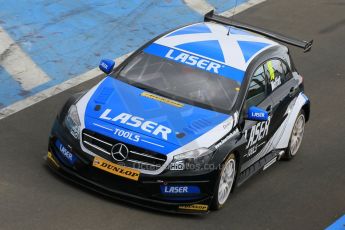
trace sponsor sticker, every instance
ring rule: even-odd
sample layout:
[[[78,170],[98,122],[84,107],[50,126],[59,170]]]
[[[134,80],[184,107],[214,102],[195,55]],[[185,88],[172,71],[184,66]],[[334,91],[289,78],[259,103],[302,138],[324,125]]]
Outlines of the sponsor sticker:
[[[47,154],[47,159],[51,161],[56,167],[60,167],[56,160],[54,158],[51,152],[49,150]]]
[[[258,122],[258,123],[253,126],[252,126],[250,130],[245,130],[245,137],[248,141],[246,148],[247,149],[251,147],[262,140],[263,138],[267,136],[269,129],[270,121],[271,117],[269,116],[267,121]]]
[[[267,121],[265,121],[259,122],[250,129],[245,131],[245,137],[248,142],[246,148],[249,151],[243,156],[248,157],[250,157],[255,154],[260,147],[265,144],[266,144],[266,141],[262,141],[263,138],[267,136],[269,129],[270,121],[271,117],[269,116]]]
[[[276,88],[281,85],[281,79],[279,75],[278,77],[277,77],[272,81],[270,82],[272,90],[272,91]]]
[[[216,62],[211,61],[207,59],[192,55],[191,54],[182,52],[178,50],[173,49],[169,49],[169,50],[165,55],[166,58],[182,63],[189,65],[198,67],[198,68],[202,69],[218,74],[219,72],[219,68],[223,67],[222,66],[222,65]]]
[[[119,128],[115,128],[114,135],[128,139],[135,142],[139,142],[140,140],[140,135],[132,133],[133,132],[123,130]]]
[[[187,205],[179,206],[179,209],[191,210],[195,210],[206,211],[208,210],[208,205],[200,204],[195,204],[191,205]]]
[[[76,156],[69,151],[60,141],[60,140],[57,139],[55,143],[56,146],[59,150],[61,154],[64,158],[66,160],[71,164],[73,165],[74,164],[76,160]]]
[[[161,187],[160,185],[161,193],[164,194],[199,194],[200,192],[200,190],[198,186],[179,185],[173,185],[175,186],[167,185],[162,185]]]
[[[170,168],[169,169],[173,171],[180,171],[185,169],[185,166],[184,161],[176,161],[178,162],[173,162],[170,164]]]
[[[236,129],[228,135],[226,137],[216,144],[215,143],[215,148],[217,149],[229,140],[234,136],[239,133],[239,131],[236,127]]]
[[[154,43],[144,49],[144,52],[150,54],[171,60],[180,63],[201,69],[218,75],[227,77],[234,80],[240,85],[244,77],[244,71],[221,63],[216,62],[200,56],[186,52],[183,52],[179,50],[164,46],[159,44]]]
[[[140,173],[140,171],[126,167],[116,164],[115,164],[100,157],[96,156],[93,161],[93,166],[102,170],[118,176],[122,177],[136,181],[138,181]]]
[[[155,100],[171,105],[176,107],[180,108],[184,106],[184,104],[178,102],[170,99],[159,96],[148,92],[145,92],[141,93],[141,96],[149,98]]]
[[[152,121],[146,120],[144,118],[136,116],[126,113],[122,113],[114,117],[110,115],[112,111],[111,109],[105,109],[104,111],[99,118],[105,120],[128,125],[129,126],[139,128],[144,131],[150,133],[157,136],[161,136],[164,140],[168,140],[168,135],[173,131],[169,128]],[[135,138],[137,137],[132,137]]]

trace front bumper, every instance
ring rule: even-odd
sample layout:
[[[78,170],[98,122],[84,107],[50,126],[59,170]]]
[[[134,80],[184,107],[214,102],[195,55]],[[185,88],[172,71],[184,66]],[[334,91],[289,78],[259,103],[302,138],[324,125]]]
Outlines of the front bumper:
[[[49,141],[47,160],[49,166],[57,173],[65,178],[90,189],[107,196],[152,209],[169,212],[193,214],[200,213],[208,213],[214,191],[214,187],[217,175],[217,171],[211,171],[199,174],[192,174],[184,171],[174,172],[169,171],[156,175],[140,174],[138,181],[135,181],[109,173],[93,166],[94,157],[82,151],[79,145],[59,122],[55,122]],[[199,188],[198,194],[165,194],[162,190],[162,186],[191,186]],[[59,140],[64,146],[68,146],[69,151],[76,157],[73,163],[67,161],[63,156],[55,144],[55,140]]]

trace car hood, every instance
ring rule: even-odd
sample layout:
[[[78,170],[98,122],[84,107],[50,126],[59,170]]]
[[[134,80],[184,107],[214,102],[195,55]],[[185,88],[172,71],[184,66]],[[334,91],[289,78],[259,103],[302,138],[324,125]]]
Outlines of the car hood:
[[[118,140],[122,142],[142,147],[165,154],[194,141],[199,141],[199,145],[203,147],[207,147],[199,138],[208,134],[210,140],[216,136],[224,136],[232,127],[233,121],[231,116],[226,114],[221,113],[182,103],[154,94],[145,91],[111,77],[107,77],[101,83],[88,93],[80,100],[82,104],[86,104],[81,120],[85,128],[91,130]]]

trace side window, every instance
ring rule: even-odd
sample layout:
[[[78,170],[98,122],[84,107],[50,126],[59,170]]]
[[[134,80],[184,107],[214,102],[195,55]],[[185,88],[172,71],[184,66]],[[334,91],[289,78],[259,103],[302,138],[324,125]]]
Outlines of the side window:
[[[277,59],[273,59],[268,61],[264,64],[265,71],[267,75],[269,84],[270,91],[274,91],[277,88],[283,83],[285,82],[285,73],[283,64],[284,65],[285,65],[283,62]]]
[[[283,69],[285,77],[284,81],[283,82],[283,83],[291,79],[292,78],[292,74],[290,70],[286,64],[285,62],[281,62],[282,64]]]
[[[265,99],[267,95],[267,82],[265,74],[265,71],[263,66],[259,66],[253,75],[250,83],[246,100],[246,107],[248,108],[251,106],[255,106],[257,105]]]
[[[283,71],[284,75],[287,75],[289,71],[287,65],[283,62],[281,62],[282,64]]]

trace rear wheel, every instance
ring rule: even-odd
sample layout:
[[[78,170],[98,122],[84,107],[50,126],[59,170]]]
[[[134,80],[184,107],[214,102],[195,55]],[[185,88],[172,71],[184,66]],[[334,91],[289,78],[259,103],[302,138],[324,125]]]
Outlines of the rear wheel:
[[[294,125],[291,135],[288,147],[285,154],[284,158],[290,160],[288,159],[292,159],[297,153],[299,149],[302,142],[303,137],[304,133],[305,123],[305,114],[303,110],[301,110],[296,119]]]
[[[218,178],[218,182],[215,190],[215,194],[212,201],[212,209],[217,210],[223,207],[223,206],[226,202],[229,196],[233,186],[235,178],[236,172],[236,161],[235,156],[234,154],[230,154],[230,155],[227,159],[222,165],[222,167]]]

